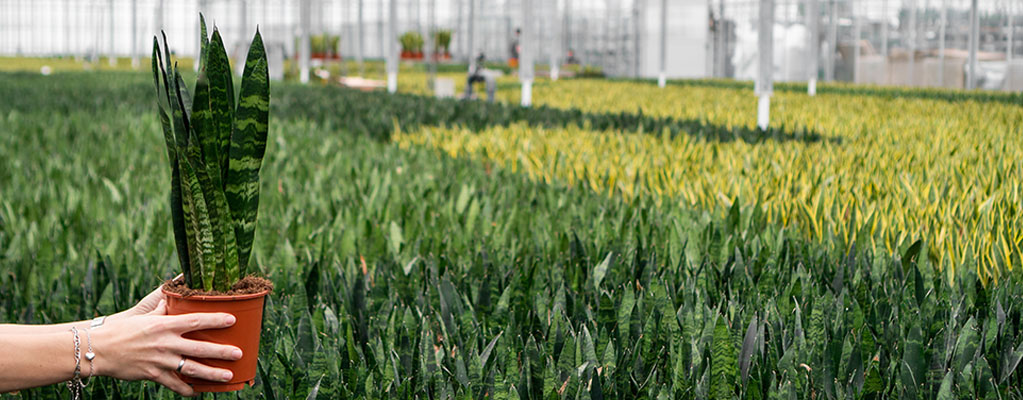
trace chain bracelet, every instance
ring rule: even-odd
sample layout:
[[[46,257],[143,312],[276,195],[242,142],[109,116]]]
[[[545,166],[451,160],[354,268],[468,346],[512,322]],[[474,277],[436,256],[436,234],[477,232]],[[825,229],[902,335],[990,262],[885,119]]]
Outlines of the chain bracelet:
[[[81,347],[80,339],[77,327],[71,327],[70,330],[73,335],[75,367],[72,379],[67,382],[67,385],[71,393],[74,400],[79,400],[81,397],[82,388],[83,386],[81,382],[80,375]]]
[[[85,359],[89,362],[90,370],[87,380],[79,380],[80,384],[82,388],[86,387],[89,381],[91,380],[95,373],[94,362],[95,354],[92,347],[91,340],[91,328],[86,328],[85,331],[87,338],[87,351],[85,354]]]

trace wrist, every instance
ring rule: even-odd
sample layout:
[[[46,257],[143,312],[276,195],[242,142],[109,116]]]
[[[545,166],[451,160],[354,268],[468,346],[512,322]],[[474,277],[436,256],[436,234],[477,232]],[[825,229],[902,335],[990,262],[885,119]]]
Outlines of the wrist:
[[[82,363],[82,375],[91,378],[97,376],[111,376],[105,368],[105,361],[110,358],[110,334],[112,330],[108,329],[92,329],[89,334],[91,343],[92,352],[94,356],[91,361],[86,359],[85,350],[83,350]]]

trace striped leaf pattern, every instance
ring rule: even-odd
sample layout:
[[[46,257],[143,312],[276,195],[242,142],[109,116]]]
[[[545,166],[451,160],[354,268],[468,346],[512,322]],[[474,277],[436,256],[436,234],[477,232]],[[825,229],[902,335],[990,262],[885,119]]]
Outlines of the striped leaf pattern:
[[[178,165],[176,146],[173,128],[165,107],[166,91],[161,89],[158,64],[159,60],[158,43],[155,37],[151,62],[154,79],[154,84],[157,96],[157,106],[168,154],[168,160],[171,167],[171,188],[169,199],[172,217],[172,223],[179,263],[182,269],[186,284],[191,285],[191,272],[187,239],[187,231],[183,213],[180,172]]]
[[[214,27],[212,39],[207,40],[205,22],[200,14],[201,38],[200,73],[195,86],[194,99],[171,59],[165,36],[162,53],[158,39],[154,38],[152,66],[158,109],[172,172],[170,199],[176,246],[186,285],[195,289],[226,291],[242,276],[251,251],[258,200],[259,170],[264,152],[268,127],[269,84],[265,51],[258,31],[249,52],[243,82],[237,122],[235,118],[235,97],[231,67],[219,31]]]
[[[200,13],[199,17],[200,17],[200,54],[199,63],[205,63],[209,42],[207,29],[204,16]]]
[[[239,261],[243,274],[247,265],[254,236],[255,223],[258,210],[259,182],[259,171],[265,151],[268,128],[269,102],[269,79],[264,47],[258,30],[250,46],[242,81],[235,127],[232,138],[230,152],[230,169],[226,186],[227,199],[231,207],[239,250]]]
[[[237,255],[233,227],[222,184],[219,152],[220,144],[218,139],[219,127],[214,119],[212,92],[206,75],[206,71],[202,71],[197,81],[192,116],[193,137],[201,144],[201,160],[189,159],[196,167],[196,173],[205,198],[215,244],[222,251],[214,254],[214,276],[223,278],[215,278],[213,286],[215,290],[222,291],[228,290],[231,283],[238,279]]]
[[[220,173],[221,181],[226,180],[229,150],[234,115],[234,88],[230,63],[219,31],[215,27],[207,51],[206,70],[209,81],[209,100],[212,113],[211,117],[212,123],[216,125],[214,133],[211,137],[219,143],[220,148],[215,151],[219,156],[219,165],[224,166]]]

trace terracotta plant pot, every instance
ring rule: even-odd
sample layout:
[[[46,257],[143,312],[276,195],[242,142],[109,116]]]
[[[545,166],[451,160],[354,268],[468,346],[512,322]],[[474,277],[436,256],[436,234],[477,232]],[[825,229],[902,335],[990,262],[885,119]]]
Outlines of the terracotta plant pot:
[[[213,382],[181,375],[181,379],[192,386],[196,392],[225,392],[241,390],[247,382],[252,387],[257,371],[257,361],[259,349],[264,302],[269,290],[253,294],[230,296],[192,296],[184,297],[180,294],[168,292],[165,288],[163,292],[167,297],[167,311],[169,315],[176,315],[192,313],[223,312],[236,316],[236,323],[229,328],[188,332],[183,335],[185,338],[235,346],[242,350],[243,356],[240,360],[232,361],[205,359],[195,359],[195,361],[214,367],[227,369],[233,371],[233,379],[229,382]]]

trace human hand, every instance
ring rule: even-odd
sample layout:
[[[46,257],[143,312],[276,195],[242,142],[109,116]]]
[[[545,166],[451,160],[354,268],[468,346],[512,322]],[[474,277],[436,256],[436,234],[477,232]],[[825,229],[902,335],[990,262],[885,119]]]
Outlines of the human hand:
[[[166,297],[160,287],[158,287],[150,293],[130,309],[123,311],[110,317],[114,319],[118,319],[131,316],[147,314],[154,310],[157,307],[161,300],[166,300]],[[180,279],[184,275],[180,274],[172,280]]]
[[[242,357],[242,351],[236,347],[182,338],[182,334],[198,330],[227,328],[235,324],[235,316],[224,313],[198,313],[170,316],[166,315],[166,300],[161,299],[150,312],[138,315],[125,315],[115,320],[106,322],[102,328],[91,331],[91,338],[96,356],[94,361],[95,375],[108,376],[124,380],[148,380],[156,382],[184,396],[194,396],[194,390],[175,374],[182,359],[186,360],[181,370],[182,375],[218,382],[228,382],[232,377],[232,371],[215,368],[196,362],[194,358],[237,360]],[[136,308],[140,307],[154,294],[150,294]],[[83,359],[83,375],[88,370]]]

